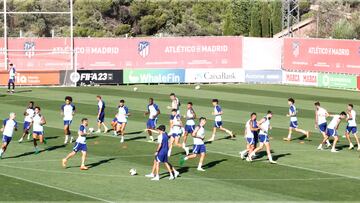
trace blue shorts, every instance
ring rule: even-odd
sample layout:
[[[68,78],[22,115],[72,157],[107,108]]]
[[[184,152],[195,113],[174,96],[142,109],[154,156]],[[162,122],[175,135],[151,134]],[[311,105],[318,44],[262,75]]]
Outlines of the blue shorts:
[[[338,136],[337,131],[333,129],[329,129],[329,127],[326,131],[326,135],[330,137],[333,136]]]
[[[112,122],[116,122],[117,124],[117,120],[118,121],[116,117],[112,120]]]
[[[261,134],[260,133],[259,138],[260,143],[265,143],[269,142],[269,138],[268,135],[265,135]]]
[[[223,125],[222,121],[215,121],[214,123],[214,127],[219,128]]]
[[[103,123],[105,119],[105,113],[103,112],[101,113],[100,114],[97,120],[98,122]]]
[[[247,144],[251,145],[255,145],[255,139],[253,138],[246,138]]]
[[[166,163],[168,162],[168,154],[166,153],[162,153],[164,152],[160,153],[155,157],[155,159],[157,162]]]
[[[29,130],[30,128],[31,123],[27,121],[25,121],[23,125],[23,129],[25,130]]]
[[[348,126],[346,128],[347,133],[349,133],[356,134],[357,132],[357,127],[355,126],[352,127]]]
[[[193,133],[193,132],[195,129],[195,125],[185,125],[185,132],[189,133]]]
[[[327,132],[326,131],[327,127],[327,123],[323,123],[319,125],[318,126],[318,127],[321,133]]]
[[[65,125],[70,126],[72,122],[72,120],[64,120],[64,126],[67,126]]]
[[[194,144],[192,153],[195,154],[199,154],[206,153],[206,148],[205,144],[201,144],[203,145],[195,145]]]
[[[255,142],[254,144],[255,146],[258,142],[259,136],[259,132],[257,131],[252,131],[252,132],[254,136],[254,142]]]
[[[119,124],[123,124],[123,123],[127,124],[127,122],[121,122],[117,120],[118,125]]]
[[[172,133],[171,136],[174,138],[179,137],[183,134]]]
[[[15,79],[10,79],[9,78],[8,83],[15,83]]]
[[[73,148],[74,153],[75,152],[82,151],[86,152],[87,150],[87,145],[85,144],[83,144],[76,142]]]
[[[146,125],[148,129],[155,129],[156,128],[157,120],[158,119],[148,119],[147,124]]]
[[[12,139],[13,138],[5,135],[3,135],[2,142],[5,143],[9,144],[11,141]]]
[[[296,121],[290,121],[290,123],[289,127],[292,128],[298,128],[298,122]]]
[[[33,131],[33,134],[36,134],[38,136],[43,136],[43,131]]]

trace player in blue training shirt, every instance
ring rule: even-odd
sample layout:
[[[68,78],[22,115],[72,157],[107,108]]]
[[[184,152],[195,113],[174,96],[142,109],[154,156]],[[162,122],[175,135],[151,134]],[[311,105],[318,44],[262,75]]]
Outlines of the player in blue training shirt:
[[[33,130],[33,134],[32,132],[33,137],[33,141],[34,145],[35,154],[39,154],[39,150],[37,144],[37,140],[39,140],[42,145],[42,143],[46,144],[46,140],[44,137],[44,130],[43,125],[47,124],[46,123],[45,117],[40,114],[41,112],[41,111],[40,107],[35,107],[34,111],[33,124],[32,122]]]
[[[69,140],[69,136],[70,138],[70,142],[68,143],[72,143],[73,139],[73,136],[71,136],[70,126],[72,122],[73,117],[75,113],[75,107],[72,102],[73,101],[72,97],[68,96],[66,96],[65,99],[65,105],[64,103],[61,107],[61,114],[63,115],[64,125],[64,131],[65,137],[64,144],[67,144]]]
[[[289,98],[288,101],[289,108],[289,112],[287,115],[287,117],[290,117],[290,123],[288,136],[287,138],[283,138],[285,142],[286,141],[291,141],[292,131],[293,130],[295,130],[297,132],[299,132],[306,136],[307,139],[309,139],[310,132],[299,128],[298,129],[297,111],[297,110],[294,104],[295,104],[295,100],[293,98]]]
[[[191,135],[195,128],[195,124],[196,114],[193,108],[193,104],[192,102],[188,102],[187,107],[187,111],[185,116],[183,117],[187,120],[186,121],[185,127],[183,135],[183,140],[182,147],[185,148],[186,146],[187,138],[189,134]]]
[[[105,123],[105,103],[100,95],[99,94],[96,98],[98,102],[98,106],[97,121],[98,131],[97,129],[96,133],[100,133],[101,131],[101,127],[102,125],[104,129],[104,133],[107,133],[108,131],[108,129]]]
[[[147,131],[152,131],[153,133],[157,133],[159,134],[158,139],[158,145],[155,153],[155,157],[152,169],[152,172],[145,177],[152,178],[151,180],[157,181],[160,180],[159,173],[159,167],[160,163],[164,163],[170,175],[170,176],[169,180],[173,180],[178,177],[179,173],[180,172],[176,171],[174,167],[168,162],[169,138],[168,134],[165,132],[166,128],[164,125],[160,125],[157,129],[157,131],[152,129],[144,129]]]
[[[16,132],[17,128],[17,122],[15,121],[16,115],[15,113],[10,113],[8,118],[3,121],[3,126],[0,130],[2,133],[3,131],[2,143],[0,151],[0,159],[1,159],[8,146],[12,139],[15,130]]]
[[[239,153],[241,158],[241,159],[245,159],[246,154],[251,154],[254,149],[255,149],[257,136],[256,134],[258,133],[259,128],[258,128],[256,119],[257,117],[256,113],[252,113],[250,116],[250,119],[246,122],[244,135],[247,143],[246,147],[247,148]]]
[[[184,148],[182,144],[180,144],[180,138],[182,134],[182,130],[183,126],[181,119],[181,116],[177,113],[178,111],[177,109],[173,109],[171,113],[170,120],[170,133],[169,133],[171,137],[170,138],[168,156],[170,157],[171,155],[173,144],[176,146],[185,150],[187,156],[189,153],[189,148],[185,146]]]
[[[125,129],[127,124],[128,118],[128,116],[130,116],[129,110],[127,106],[125,106],[125,102],[124,100],[120,100],[118,108],[117,119],[117,128],[116,130],[118,135],[120,135],[120,143],[123,143],[124,141]]]
[[[270,141],[268,134],[270,129],[271,129],[270,121],[273,115],[271,111],[268,111],[266,116],[259,121],[258,124],[260,130],[259,135],[260,146],[253,150],[252,153],[249,154],[247,158],[247,161],[252,161],[252,157],[254,157],[256,153],[257,152],[263,149],[264,145],[265,146],[269,162],[272,164],[276,164],[277,162],[272,159],[271,150],[269,141]]]
[[[149,103],[147,106],[147,111],[143,114],[146,115],[144,116],[149,115],[146,126],[148,130],[149,129],[153,129],[153,131],[156,127],[157,120],[160,113],[160,110],[157,104],[154,103],[154,99],[153,98],[149,98]],[[153,142],[154,140],[154,139],[152,135],[152,131],[150,130],[147,131],[147,132],[149,136],[150,140],[148,141]]]
[[[63,160],[62,158],[62,165],[65,169],[66,167],[67,161],[74,156],[77,152],[81,151],[82,155],[81,160],[81,164],[80,169],[83,170],[88,170],[88,168],[85,164],[87,153],[87,147],[86,140],[86,136],[90,135],[91,134],[87,133],[88,120],[87,118],[83,118],[81,121],[81,124],[78,131],[78,137],[76,140],[76,142],[73,148],[73,151],[68,154]]]
[[[9,71],[8,89],[7,92],[10,93],[14,93],[15,91],[15,82],[16,70],[12,63],[8,64],[10,65],[8,72]],[[12,86],[12,91],[11,89]]]
[[[234,138],[235,136],[232,131],[229,130],[223,127],[222,117],[223,113],[223,112],[219,104],[219,100],[217,99],[213,99],[212,102],[213,107],[214,105],[214,110],[211,114],[215,116],[215,121],[213,129],[212,136],[208,141],[212,142],[213,141],[215,140],[215,137],[217,129],[219,129],[223,131],[228,134],[231,138]]]
[[[193,145],[194,143],[192,154],[189,155],[185,157],[181,157],[180,162],[180,166],[182,166],[188,159],[192,159],[198,157],[196,156],[200,155],[200,158],[197,169],[199,171],[206,171],[202,168],[206,153],[206,147],[204,142],[205,134],[205,129],[204,127],[206,123],[206,118],[202,117],[199,120],[199,124],[195,129],[192,134],[193,140]]]
[[[25,118],[24,119],[23,129],[23,133],[21,137],[18,142],[21,143],[27,134],[27,140],[31,139],[30,138],[30,130],[32,123],[32,122],[34,115],[34,102],[32,101],[30,101],[27,108],[24,113]]]

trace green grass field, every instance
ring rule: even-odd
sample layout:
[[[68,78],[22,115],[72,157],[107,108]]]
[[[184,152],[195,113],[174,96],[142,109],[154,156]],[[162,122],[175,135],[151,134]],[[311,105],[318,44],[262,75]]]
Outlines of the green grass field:
[[[20,128],[0,163],[0,201],[183,201],[359,201],[360,175],[360,167],[359,152],[347,150],[348,143],[341,137],[338,147],[341,151],[335,155],[328,150],[320,151],[315,150],[320,141],[320,135],[314,128],[314,101],[319,100],[327,110],[335,114],[345,109],[347,103],[353,103],[356,111],[360,112],[360,101],[358,92],[301,87],[270,85],[203,85],[200,90],[195,90],[193,86],[161,85],[157,86],[136,86],[140,89],[135,93],[132,86],[125,86],[62,88],[30,88],[18,89],[18,93],[11,95],[1,94],[0,115],[3,120],[10,111],[17,112]],[[200,172],[196,170],[198,160],[187,161],[184,167],[179,168],[178,161],[182,152],[175,147],[170,162],[181,171],[181,177],[174,181],[169,181],[164,169],[161,181],[153,182],[143,176],[151,171],[155,144],[146,142],[146,135],[143,131],[147,118],[143,116],[149,97],[154,97],[162,112],[158,123],[168,124],[169,92],[175,92],[182,102],[181,111],[185,112],[186,101],[192,101],[197,114],[209,118],[206,133],[209,138],[213,122],[211,99],[218,98],[224,111],[224,126],[238,133],[237,140],[224,139],[226,134],[218,133],[216,142],[207,145],[208,152],[205,164],[206,172]],[[120,144],[118,137],[112,137],[112,133],[95,135],[88,138],[88,171],[79,171],[80,154],[68,162],[69,168],[64,170],[61,166],[61,159],[72,150],[72,145],[63,146],[63,123],[60,114],[60,107],[65,96],[71,95],[78,110],[71,129],[75,135],[82,117],[90,118],[90,127],[95,127],[97,104],[95,96],[101,94],[107,105],[106,114],[108,125],[114,116],[119,99],[124,98],[132,114],[129,120],[125,144]],[[237,153],[245,147],[245,142],[242,136],[245,122],[254,110],[260,117],[268,110],[272,110],[274,114],[272,121],[271,142],[274,159],[278,161],[278,165],[272,165],[267,162],[265,153],[260,153],[261,158],[249,163],[240,159]],[[32,142],[16,143],[21,133],[24,108],[31,99],[41,106],[48,123],[45,128],[48,144],[40,147],[45,150],[37,155],[33,154]],[[283,143],[282,138],[287,135],[289,119],[285,116],[288,110],[287,97],[295,97],[298,110],[300,127],[311,130],[312,134],[311,141],[300,145],[299,134],[294,134],[295,141]],[[139,176],[129,176],[129,168],[136,168]],[[339,131],[342,135],[346,124],[343,122]]]

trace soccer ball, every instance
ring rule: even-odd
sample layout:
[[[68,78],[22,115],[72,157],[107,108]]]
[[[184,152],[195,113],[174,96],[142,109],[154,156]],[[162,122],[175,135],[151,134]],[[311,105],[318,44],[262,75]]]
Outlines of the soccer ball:
[[[89,128],[89,132],[92,133],[94,132],[94,128]]]
[[[136,169],[132,169],[134,168],[130,169],[129,173],[130,173],[131,176],[133,176],[137,175]]]
[[[139,88],[135,87],[132,89],[136,92],[138,89]]]
[[[196,85],[195,88],[197,90],[201,89],[200,88],[200,85]]]

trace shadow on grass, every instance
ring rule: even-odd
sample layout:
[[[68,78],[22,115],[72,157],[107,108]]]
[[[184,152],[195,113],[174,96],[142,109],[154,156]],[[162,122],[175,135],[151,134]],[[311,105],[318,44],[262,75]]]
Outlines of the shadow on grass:
[[[139,137],[134,137],[126,139],[126,141],[131,141],[143,139],[146,139],[146,136],[137,136]]]
[[[227,159],[223,159],[214,161],[208,163],[203,166],[204,169],[208,169],[212,168],[221,163],[227,161]]]

